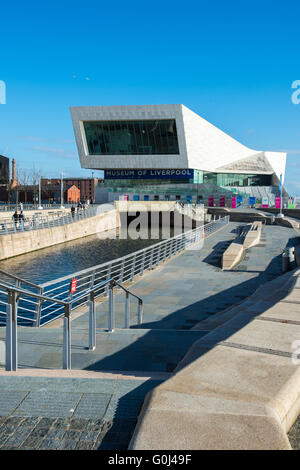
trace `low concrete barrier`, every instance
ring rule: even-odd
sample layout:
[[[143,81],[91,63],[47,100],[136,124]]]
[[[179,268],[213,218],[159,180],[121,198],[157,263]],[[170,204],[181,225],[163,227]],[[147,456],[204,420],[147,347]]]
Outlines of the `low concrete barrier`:
[[[235,265],[239,263],[242,258],[244,250],[248,249],[254,246],[259,243],[261,235],[262,225],[262,221],[255,221],[244,230],[244,232],[235,239],[224,252],[222,258],[222,270],[228,270],[232,269]]]
[[[254,222],[253,222],[249,231],[246,235],[244,240],[243,247],[244,249],[248,249],[258,244],[260,241],[262,226],[262,222],[260,221],[256,221]]]
[[[297,268],[260,287],[254,294],[238,306],[221,313],[222,318],[218,326],[195,343],[178,366],[174,375],[147,395],[141,411],[136,429],[130,444],[130,449],[182,450],[203,449],[292,449],[286,434],[300,412],[300,367],[295,357],[295,342],[300,340],[300,326],[299,322],[300,308],[300,269]],[[209,319],[197,324],[196,329],[208,328]],[[216,321],[219,315],[213,315],[211,321]]]
[[[291,228],[298,229],[300,226],[299,222],[297,220],[287,217],[276,217],[275,222],[276,220],[276,224],[285,226]]]
[[[222,269],[225,270],[229,270],[233,268],[242,258],[244,249],[243,250],[243,246],[242,241],[238,242],[239,241],[233,241],[225,251],[223,254],[222,259]]]
[[[119,214],[117,210],[111,210],[92,217],[86,218],[73,223],[49,228],[13,233],[0,236],[0,260],[23,254],[47,247],[84,237],[109,230],[119,227],[120,223]]]

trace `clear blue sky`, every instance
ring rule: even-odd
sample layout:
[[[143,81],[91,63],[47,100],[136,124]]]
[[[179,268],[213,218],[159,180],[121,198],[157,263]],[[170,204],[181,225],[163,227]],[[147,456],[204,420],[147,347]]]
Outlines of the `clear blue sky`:
[[[85,105],[156,104],[182,103],[246,145],[258,150],[288,151],[286,186],[291,193],[300,195],[300,106],[292,103],[292,83],[300,77],[300,6],[298,2],[250,1],[170,1],[154,0],[150,2],[132,1],[62,1],[40,2],[30,1],[1,2],[0,80],[5,81],[7,88],[7,104],[0,106],[0,153],[16,158],[18,166],[30,170],[34,167],[44,175],[57,176],[62,169],[66,175],[91,175],[91,171],[80,168],[68,106]]]

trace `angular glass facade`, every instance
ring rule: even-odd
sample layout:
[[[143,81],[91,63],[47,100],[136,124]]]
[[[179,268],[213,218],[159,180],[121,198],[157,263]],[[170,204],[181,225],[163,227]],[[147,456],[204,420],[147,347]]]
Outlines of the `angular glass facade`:
[[[127,121],[87,121],[83,123],[89,155],[141,155],[145,154],[162,155],[170,155],[179,154],[179,150],[176,125],[175,119],[169,119],[165,120],[149,120]]]
[[[142,179],[131,177],[120,179],[117,178],[113,179],[104,179],[104,187],[119,188],[126,188],[134,187],[138,188],[149,187],[156,187],[169,185],[170,186],[189,184],[200,185],[204,183],[213,185],[224,188],[235,187],[260,186],[272,186],[272,175],[262,175],[219,173],[209,172],[198,170],[189,170],[193,172],[193,178],[182,178],[178,179],[170,177],[171,178],[155,178],[147,179],[146,177]]]
[[[270,186],[272,183],[272,176],[270,175],[249,174],[219,173],[207,172],[203,172],[203,183],[208,183],[223,187],[228,187],[232,186],[235,187],[256,186]]]

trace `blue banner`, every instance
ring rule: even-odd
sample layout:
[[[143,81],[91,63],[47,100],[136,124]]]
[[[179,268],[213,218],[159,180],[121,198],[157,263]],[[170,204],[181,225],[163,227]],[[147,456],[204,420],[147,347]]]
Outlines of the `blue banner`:
[[[155,169],[139,170],[136,169],[132,170],[104,170],[104,180],[121,179],[194,179],[194,169]]]
[[[239,207],[243,202],[243,197],[239,195],[238,195],[236,199],[236,202]]]

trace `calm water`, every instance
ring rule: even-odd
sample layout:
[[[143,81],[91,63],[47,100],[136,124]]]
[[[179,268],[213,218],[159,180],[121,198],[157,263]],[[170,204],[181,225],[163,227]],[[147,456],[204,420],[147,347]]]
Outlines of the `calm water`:
[[[104,238],[100,239],[98,235],[95,235],[47,248],[13,258],[6,260],[0,262],[0,269],[4,270],[28,280],[38,283],[44,282],[88,268],[123,256],[158,242],[160,240],[142,239],[135,240],[113,239]]]

